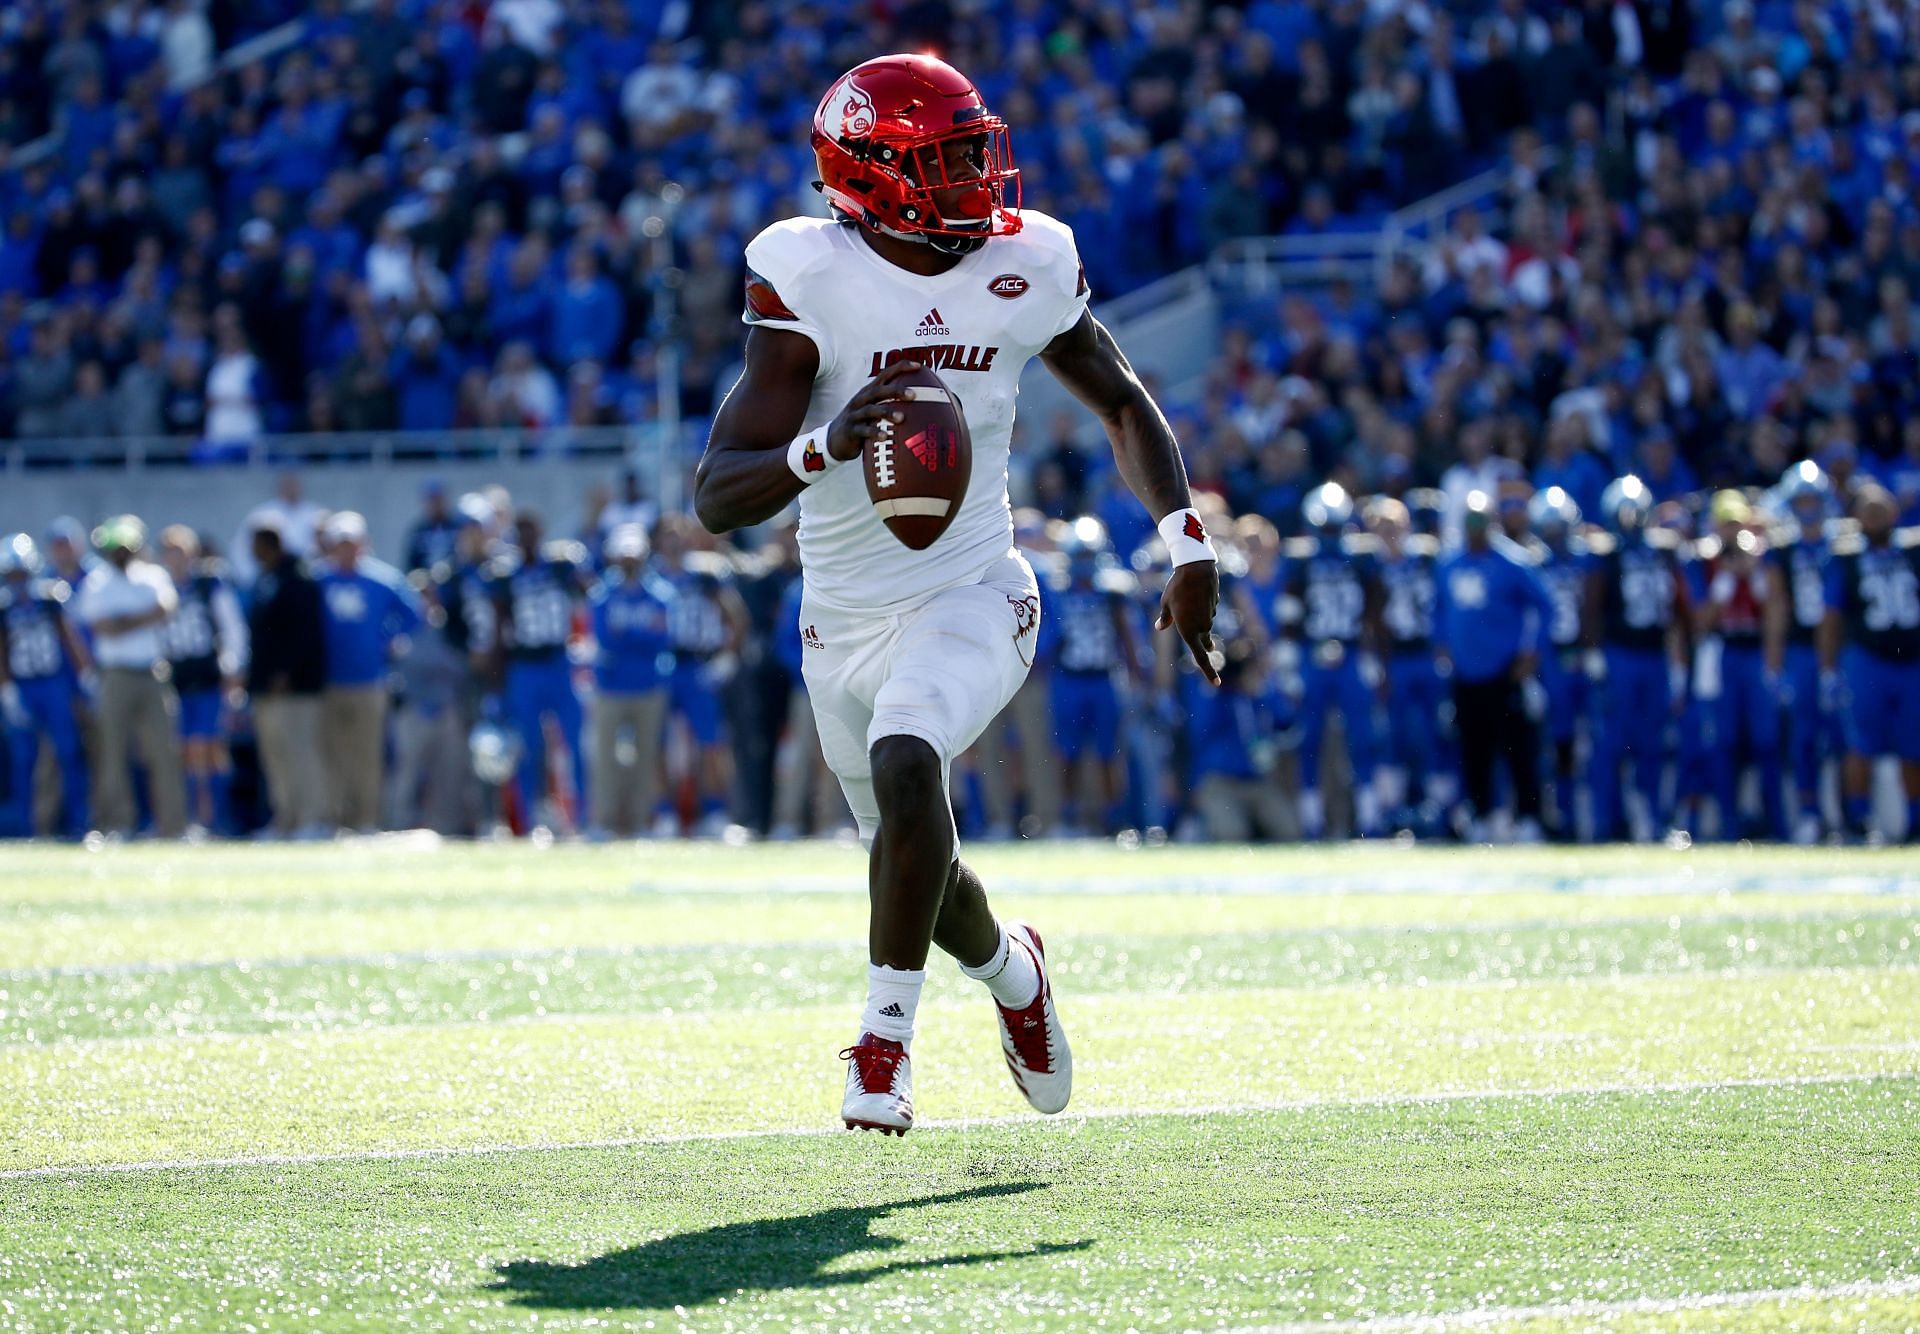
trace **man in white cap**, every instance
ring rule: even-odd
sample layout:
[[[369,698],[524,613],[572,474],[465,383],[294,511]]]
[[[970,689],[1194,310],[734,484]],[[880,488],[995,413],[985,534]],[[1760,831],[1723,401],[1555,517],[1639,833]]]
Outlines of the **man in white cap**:
[[[137,822],[129,768],[135,746],[147,771],[155,831],[162,837],[177,838],[186,831],[185,791],[176,725],[177,703],[173,690],[155,672],[164,655],[159,627],[171,616],[178,601],[171,576],[161,566],[139,559],[147,538],[143,523],[131,514],[108,519],[92,535],[104,562],[85,577],[76,599],[75,614],[92,632],[94,658],[100,673],[95,809],[100,829],[131,835]]]
[[[413,592],[383,564],[365,559],[368,533],[363,516],[344,510],[329,517],[323,534],[328,552],[328,568],[319,580],[325,616],[326,684],[322,701],[322,732],[337,823],[348,830],[372,830],[378,827],[383,789],[383,747],[389,692],[389,663],[397,640],[412,633],[422,621]]]

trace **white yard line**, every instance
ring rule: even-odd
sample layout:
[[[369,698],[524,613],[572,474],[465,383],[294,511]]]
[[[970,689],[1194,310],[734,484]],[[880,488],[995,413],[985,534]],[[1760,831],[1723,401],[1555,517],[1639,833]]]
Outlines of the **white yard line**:
[[[1675,1298],[1645,1298],[1614,1301],[1580,1300],[1557,1304],[1485,1308],[1429,1315],[1385,1317],[1372,1320],[1309,1322],[1239,1328],[1230,1334],[1322,1334],[1326,1331],[1417,1331],[1483,1328],[1539,1319],[1591,1320],[1616,1316],[1677,1314],[1722,1309],[1734,1310],[1792,1301],[1841,1302],[1851,1300],[1920,1295],[1920,1277],[1889,1280],[1866,1280],[1825,1286],[1807,1285],[1777,1289],[1702,1294]]]
[[[1231,1102],[1179,1108],[1107,1108],[1062,1115],[1047,1123],[1061,1126],[1133,1118],[1192,1118],[1272,1112],[1314,1111],[1344,1107],[1425,1106],[1477,1101],[1578,1099],[1592,1097],[1836,1085],[1918,1077],[1910,1072],[1853,1073],[1642,1083],[1619,1082],[1570,1087],[1466,1090],[1426,1093]],[[63,1165],[0,1170],[0,1180],[360,1162],[450,1159],[498,1155],[614,1149],[691,1143],[816,1137],[843,1133],[836,1123],[793,1128],[679,1133],[558,1142],[352,1151],[336,1153],[246,1155],[197,1159],[154,1160],[128,1163]],[[915,1129],[965,1131],[1042,1124],[1041,1117],[1022,1115],[919,1121]]]

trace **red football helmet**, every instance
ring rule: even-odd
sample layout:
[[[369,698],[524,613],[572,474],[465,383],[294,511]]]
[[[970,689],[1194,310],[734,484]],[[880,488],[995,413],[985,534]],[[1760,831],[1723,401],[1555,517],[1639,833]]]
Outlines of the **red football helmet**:
[[[869,227],[903,236],[923,236],[938,249],[959,254],[979,248],[988,237],[1020,231],[1018,170],[1014,167],[1006,122],[990,114],[975,86],[954,68],[931,55],[901,54],[876,58],[856,66],[833,84],[816,110],[811,138],[822,180],[817,184],[834,208]],[[956,139],[981,141],[977,175],[954,177],[941,148]],[[935,193],[947,196],[944,209],[936,204]]]

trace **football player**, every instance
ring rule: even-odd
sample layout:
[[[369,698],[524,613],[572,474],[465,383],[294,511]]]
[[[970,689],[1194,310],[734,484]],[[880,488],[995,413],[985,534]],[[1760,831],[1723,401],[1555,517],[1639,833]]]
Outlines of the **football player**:
[[[1389,651],[1386,658],[1388,729],[1383,748],[1389,762],[1380,768],[1381,803],[1397,827],[1430,829],[1453,803],[1453,765],[1442,753],[1441,712],[1448,691],[1433,644],[1438,541],[1410,531],[1411,519],[1405,503],[1390,497],[1375,497],[1365,508],[1366,525],[1379,544],[1379,572],[1383,591],[1382,623]],[[1412,807],[1416,786],[1421,808]]]
[[[947,787],[950,765],[1012,696],[1032,664],[1040,613],[1034,572],[1014,547],[1007,484],[1008,446],[1020,372],[1035,355],[1103,421],[1126,482],[1159,521],[1175,566],[1159,613],[1216,681],[1209,627],[1218,593],[1211,542],[1190,500],[1182,458],[1164,417],[1087,305],[1088,289],[1069,229],[1046,215],[1021,209],[1006,127],[962,74],[930,55],[891,55],[866,62],[835,81],[815,112],[812,139],[833,221],[800,218],[773,225],[747,246],[746,371],[720,409],[696,477],[696,510],[712,531],[760,523],[799,497],[804,619],[819,643],[805,659],[807,686],[823,746],[871,850],[868,998],[848,1061],[843,1122],[903,1134],[914,1121],[909,1052],[929,947],[935,940],[992,993],[1010,1074],[1035,1109],[1056,1113],[1068,1103],[1073,1068],[1034,930],[997,921],[978,876],[959,861]],[[964,409],[974,446],[970,486],[949,529],[923,552],[904,548],[873,511],[857,459],[885,422],[899,420],[900,376],[919,366],[938,370]]]
[[[539,802],[548,790],[546,724],[551,719],[565,748],[571,769],[572,797],[583,814],[588,791],[582,742],[583,709],[574,683],[568,645],[573,635],[575,614],[583,604],[591,581],[585,551],[577,541],[544,542],[541,521],[533,514],[523,510],[515,516],[516,546],[497,556],[488,574],[500,649],[504,656],[503,689],[506,711],[522,743],[515,780],[522,818],[530,830],[539,822]]]
[[[1669,531],[1648,531],[1654,497],[1640,477],[1629,474],[1610,484],[1602,498],[1602,512],[1611,533],[1593,538],[1583,626],[1587,675],[1594,694],[1593,780],[1594,836],[1598,842],[1617,839],[1621,826],[1621,765],[1629,760],[1645,808],[1633,832],[1643,842],[1669,828],[1663,785],[1670,724],[1685,695],[1685,586]]]
[[[1831,748],[1838,679],[1823,681],[1816,642],[1825,616],[1826,570],[1832,556],[1825,529],[1832,512],[1832,493],[1824,472],[1810,460],[1790,468],[1774,492],[1791,522],[1767,555],[1773,570],[1767,621],[1766,650],[1770,670],[1781,680],[1786,719],[1786,744],[1797,804],[1792,836],[1799,845],[1817,843],[1822,835],[1821,772]]]
[[[1578,506],[1564,489],[1554,485],[1536,493],[1529,504],[1529,522],[1534,535],[1526,545],[1553,606],[1553,613],[1541,630],[1538,651],[1540,681],[1547,697],[1543,731],[1550,746],[1553,805],[1550,828],[1557,838],[1572,838],[1576,824],[1576,752],[1579,722],[1587,715],[1587,680],[1580,663],[1581,619],[1587,571],[1587,546],[1579,531],[1582,517]]]
[[[158,538],[162,563],[174,580],[178,601],[172,617],[160,626],[160,635],[179,703],[179,726],[190,824],[201,829],[231,834],[231,759],[226,740],[226,718],[230,705],[240,701],[248,650],[247,627],[235,592],[216,563],[202,560],[198,534],[183,524],[164,529]]]
[[[661,782],[661,745],[673,659],[669,634],[671,609],[677,595],[671,585],[645,568],[649,547],[645,529],[636,522],[612,528],[603,546],[609,568],[588,599],[596,652],[593,712],[592,833],[597,837],[636,833],[650,814]],[[630,732],[636,757],[630,781],[621,775],[620,738]]]
[[[1081,761],[1086,759],[1098,776],[1103,809],[1096,817],[1083,810],[1075,812],[1082,833],[1110,832],[1122,815],[1124,784],[1120,742],[1122,686],[1139,678],[1140,668],[1128,622],[1130,577],[1116,566],[1103,524],[1096,518],[1084,517],[1071,524],[1060,551],[1065,560],[1062,587],[1042,591],[1043,611],[1055,620],[1050,640],[1052,734],[1069,803],[1081,792]]]
[[[716,837],[725,830],[735,770],[727,733],[724,693],[737,670],[748,627],[748,616],[728,561],[718,553],[692,549],[683,515],[664,515],[657,526],[654,571],[676,591],[668,624],[674,659],[670,688],[670,710],[686,729],[695,753],[694,781],[699,807],[698,833]],[[663,801],[655,831],[666,836],[679,831],[671,801]]]
[[[42,577],[43,563],[32,538],[20,532],[0,543],[0,724],[0,733],[8,740],[4,759],[10,764],[12,813],[7,822],[19,835],[33,832],[33,777],[42,742],[50,746],[59,772],[62,803],[57,826],[63,837],[78,839],[89,830],[88,772],[76,710],[80,703],[80,678],[92,667],[83,639],[66,609],[72,590],[61,580]]]
[[[1353,505],[1344,488],[1328,482],[1309,493],[1301,512],[1311,535],[1289,541],[1283,548],[1281,617],[1283,633],[1301,643],[1300,823],[1304,837],[1315,840],[1325,835],[1325,807],[1319,781],[1320,755],[1329,714],[1337,709],[1342,717],[1351,769],[1355,833],[1363,838],[1381,832],[1379,797],[1373,787],[1377,746],[1375,704],[1384,676],[1377,651],[1380,592],[1376,544],[1371,538],[1346,532],[1353,519]]]
[[[1819,637],[1822,669],[1842,672],[1842,719],[1846,750],[1843,772],[1844,809],[1850,835],[1865,836],[1869,824],[1873,758],[1890,753],[1901,760],[1907,806],[1907,839],[1920,841],[1920,530],[1896,530],[1898,507],[1890,492],[1870,482],[1859,487],[1853,507],[1861,531],[1835,543],[1826,583],[1827,614]]]

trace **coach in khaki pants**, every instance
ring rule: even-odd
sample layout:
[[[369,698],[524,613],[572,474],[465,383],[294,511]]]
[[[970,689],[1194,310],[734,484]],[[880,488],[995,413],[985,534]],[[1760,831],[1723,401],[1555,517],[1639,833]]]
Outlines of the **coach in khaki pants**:
[[[130,767],[135,751],[146,768],[155,832],[170,839],[184,834],[186,821],[184,783],[177,731],[177,698],[156,673],[163,656],[159,628],[175,609],[176,596],[171,577],[160,566],[138,559],[146,539],[144,525],[130,514],[107,520],[93,535],[104,561],[83,580],[76,601],[76,617],[89,627],[94,637],[94,658],[100,674],[95,808],[100,827],[108,832],[133,833],[136,821]]]
[[[592,831],[598,836],[637,833],[650,817],[661,785],[661,745],[667,706],[667,682],[673,662],[667,625],[676,593],[672,586],[644,567],[650,548],[643,528],[627,523],[610,531],[603,550],[611,568],[590,597],[590,613],[596,647],[595,672],[596,692],[591,711],[592,749]],[[623,737],[631,740],[632,773],[625,773]]]
[[[252,652],[248,667],[248,685],[257,743],[273,816],[272,829],[281,836],[320,838],[331,832],[331,804],[321,742],[320,699],[325,677],[325,638],[320,591],[307,571],[285,548],[280,530],[264,523],[252,532],[251,549],[260,573],[253,587],[249,623]]]
[[[389,665],[396,640],[413,633],[422,622],[416,598],[397,571],[367,556],[368,535],[364,519],[354,512],[342,512],[330,517],[324,530],[328,567],[319,581],[324,612],[326,684],[322,699],[321,718],[335,817],[341,828],[363,831],[378,829],[384,789],[384,740],[389,698]]]

